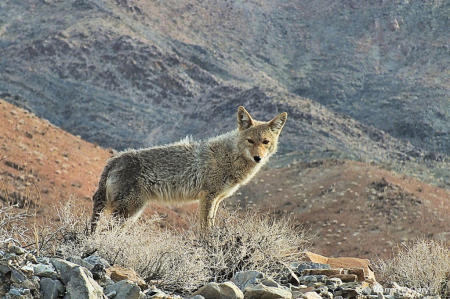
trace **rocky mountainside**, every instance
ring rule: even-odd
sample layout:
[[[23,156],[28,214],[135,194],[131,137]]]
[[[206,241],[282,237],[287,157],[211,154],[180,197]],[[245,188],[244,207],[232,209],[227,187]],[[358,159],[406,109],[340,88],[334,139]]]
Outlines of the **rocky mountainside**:
[[[427,3],[400,4],[396,6],[371,2],[358,5],[339,0],[332,5],[322,1],[199,1],[192,3],[180,1],[83,0],[62,1],[47,0],[35,3],[24,1],[5,1],[0,4],[1,34],[0,95],[8,101],[29,109],[64,129],[89,141],[117,149],[147,146],[174,141],[189,135],[202,139],[234,128],[236,107],[243,104],[256,118],[269,119],[283,110],[289,113],[289,121],[283,133],[282,153],[297,151],[301,154],[317,150],[322,155],[381,160],[389,158],[409,159],[422,155],[422,149],[445,153],[446,115],[442,88],[436,87],[436,80],[424,80],[420,63],[414,60],[426,49],[430,55],[445,48],[409,45],[417,39],[407,36],[412,42],[402,41],[410,24],[406,17],[421,9],[432,10],[436,19],[444,18],[446,8]],[[421,30],[413,31],[424,36],[431,30],[439,32],[423,15]],[[412,65],[400,75],[397,69],[410,61]],[[399,142],[379,129],[411,142]],[[419,82],[408,74],[419,74],[423,81]],[[400,57],[404,51],[409,58]],[[320,102],[332,110],[316,104]],[[350,115],[353,119],[333,111]]]

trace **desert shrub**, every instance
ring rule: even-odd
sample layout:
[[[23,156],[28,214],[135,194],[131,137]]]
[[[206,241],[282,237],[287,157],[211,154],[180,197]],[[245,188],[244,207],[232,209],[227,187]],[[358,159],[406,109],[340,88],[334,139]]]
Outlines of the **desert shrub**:
[[[450,296],[450,287],[447,283],[450,277],[450,249],[442,243],[431,240],[419,240],[410,245],[403,245],[399,248],[397,253],[394,258],[380,261],[376,266],[378,272],[382,277],[384,282],[395,282],[402,286],[405,286],[422,292],[426,292],[426,295],[440,295],[444,298]]]
[[[29,231],[25,224],[29,220],[30,216],[27,210],[23,210],[14,205],[4,204],[6,205],[0,204],[0,244],[9,242],[12,243],[16,243],[20,245],[24,243],[29,243],[31,240],[30,236]]]
[[[284,269],[290,262],[300,260],[308,241],[303,230],[295,227],[294,223],[287,218],[277,220],[274,216],[263,214],[254,209],[249,209],[242,216],[238,214],[224,211],[219,215],[214,227],[199,238],[196,245],[203,249],[207,254],[205,258],[209,273],[210,279],[216,282],[228,281],[237,271],[254,270],[262,272],[276,279],[282,275]]]
[[[252,210],[241,216],[235,213],[222,212],[218,217],[216,227],[205,233],[198,232],[196,223],[189,230],[161,229],[157,218],[142,220],[125,228],[106,216],[101,217],[96,232],[92,234],[86,234],[85,216],[70,214],[70,207],[58,213],[66,218],[58,230],[60,242],[57,247],[58,254],[65,258],[69,256],[83,256],[94,251],[110,263],[132,268],[148,282],[168,291],[183,293],[187,293],[210,281],[222,282],[228,280],[238,271],[257,270],[276,278],[287,263],[298,259],[306,244],[303,230],[296,228],[289,220],[279,220]]]

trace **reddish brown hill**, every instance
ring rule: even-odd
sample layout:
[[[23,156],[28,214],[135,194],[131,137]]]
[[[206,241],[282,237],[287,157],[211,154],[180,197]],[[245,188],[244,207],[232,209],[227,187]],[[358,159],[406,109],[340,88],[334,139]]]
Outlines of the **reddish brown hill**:
[[[267,170],[261,173],[251,182],[240,190],[232,200],[236,201],[243,207],[250,204],[262,207],[263,211],[270,211],[282,217],[289,215],[295,218],[314,234],[314,246],[317,252],[329,256],[350,256],[372,258],[391,254],[391,246],[420,237],[446,239],[450,226],[450,220],[448,216],[450,196],[448,190],[441,189],[405,175],[384,169],[371,164],[349,161],[327,160],[314,163],[297,163],[287,168]]]
[[[66,202],[71,195],[79,198],[79,202],[87,206],[91,204],[91,197],[96,188],[96,183],[104,165],[104,161],[112,154],[105,150],[68,133],[27,111],[0,100],[0,154],[3,158],[0,164],[0,175],[3,185],[0,197],[1,201],[9,200],[16,203],[21,203],[27,198],[37,203],[38,193],[36,187],[38,187],[42,201],[41,215],[47,211],[51,212],[51,207],[59,202]]]

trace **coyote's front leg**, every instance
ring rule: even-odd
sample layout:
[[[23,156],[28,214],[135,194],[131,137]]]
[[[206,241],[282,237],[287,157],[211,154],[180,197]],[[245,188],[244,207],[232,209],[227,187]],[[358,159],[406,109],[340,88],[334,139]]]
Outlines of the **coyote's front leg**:
[[[217,196],[217,194],[213,193],[209,193],[211,194],[207,194],[200,199],[199,206],[199,214],[200,226],[202,230],[206,230],[210,228],[214,225],[215,215],[217,211],[218,206],[221,200],[221,197]]]

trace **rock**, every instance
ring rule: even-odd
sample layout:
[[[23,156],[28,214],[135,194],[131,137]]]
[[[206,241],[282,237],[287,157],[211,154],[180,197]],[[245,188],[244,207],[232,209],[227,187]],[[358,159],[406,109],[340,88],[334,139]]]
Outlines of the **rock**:
[[[38,290],[40,289],[39,280],[37,277],[33,277],[36,279],[26,279],[22,284],[23,287],[32,291]]]
[[[326,264],[327,263],[313,262],[304,262],[300,264],[299,264],[296,270],[294,271],[300,275],[304,275],[303,272],[304,270],[311,269],[331,269],[330,265]]]
[[[281,274],[281,278],[280,280],[281,284],[285,285],[290,284],[296,286],[300,285],[300,281],[297,275],[293,270],[291,267],[286,267],[282,270]],[[297,267],[294,268],[297,269]]]
[[[106,269],[106,273],[112,280],[116,282],[124,280],[129,280],[135,282],[141,289],[142,290],[148,289],[149,287],[147,283],[132,269],[128,268],[121,267],[121,266],[116,265]]]
[[[60,276],[63,283],[66,284],[71,280],[71,270],[77,267],[81,267],[76,264],[67,261],[62,259],[56,258],[51,258],[50,261],[57,271]]]
[[[244,295],[242,292],[234,283],[229,281],[229,282],[222,283],[218,284],[213,282],[207,284],[196,291],[193,295],[200,295],[207,299],[243,299]]]
[[[277,298],[290,299],[292,298],[292,292],[282,288],[270,287],[268,287],[262,284],[255,285],[251,284],[250,284],[245,288],[244,293],[244,299],[273,299]]]
[[[315,292],[306,292],[308,293],[304,293],[301,297],[305,299],[322,299],[322,297],[318,294]]]
[[[55,268],[52,266],[54,265],[36,264],[38,265],[33,265],[33,267],[34,275],[42,277],[56,277],[57,274]]]
[[[370,261],[366,259],[352,258],[343,257],[339,258],[329,258],[316,254],[310,252],[306,252],[307,259],[312,262],[325,264],[329,265],[331,269],[341,268],[345,269],[352,268],[363,268],[364,272],[364,280],[371,280],[374,284],[376,281],[375,276],[373,271],[370,265]]]
[[[92,274],[94,279],[96,280],[100,280],[105,278],[106,272],[104,265],[100,264],[97,264],[91,269],[90,270]]]
[[[50,278],[45,278],[40,279],[40,288],[42,292],[43,296],[43,299],[55,299],[57,298],[59,294],[63,294],[65,290],[65,288],[63,284],[58,280],[54,280]]]
[[[264,274],[260,272],[256,271],[241,271],[243,272],[239,272],[235,273],[235,274],[231,280],[242,292],[249,284],[257,284],[261,281],[259,280],[264,278]]]
[[[266,286],[275,287],[280,287],[278,283],[272,279],[270,278],[265,278],[260,280],[260,283]]]
[[[89,276],[90,272],[86,268],[76,265],[66,274],[70,277],[66,285],[66,294],[65,299],[77,299],[81,298],[90,299],[106,299],[107,297],[103,294],[103,290],[93,278]],[[64,267],[62,268],[70,267],[70,265],[65,265],[62,263],[58,265]],[[117,297],[120,298],[128,299],[128,297]],[[71,264],[73,263],[67,262]]]
[[[94,265],[80,258],[76,257],[70,257],[66,260],[70,262],[84,267],[90,271],[91,271],[94,266]]]
[[[122,280],[112,285],[107,287],[104,292],[106,294],[113,293],[111,292],[116,292],[116,295],[112,298],[123,299],[136,299],[145,298],[145,296],[141,291],[138,285],[135,283],[131,281],[126,280]]]
[[[354,274],[340,274],[336,275],[333,275],[329,277],[332,278],[338,278],[343,282],[345,283],[350,282],[357,282],[358,280],[358,276]]]
[[[363,268],[351,268],[346,270],[347,274],[353,274],[357,276],[358,281],[366,281],[365,272]]]
[[[306,275],[308,276],[303,276],[299,277],[301,283],[307,285],[318,282],[325,283],[328,279],[329,278],[325,275]]]
[[[26,252],[27,251],[22,248],[14,245],[10,245],[8,248],[7,252],[12,253],[18,255],[22,255],[26,253]]]
[[[328,288],[333,290],[342,285],[344,283],[340,280],[342,279],[336,278],[329,278],[326,282],[326,286],[327,284]]]
[[[25,274],[25,275],[29,277],[33,276],[34,272],[34,267],[31,265],[25,265],[20,268],[21,272]]]
[[[202,296],[200,295],[196,295],[192,297],[187,298],[190,299],[206,299]]]
[[[342,268],[338,268],[336,269],[307,269],[303,270],[302,274],[305,275],[324,275],[329,276],[334,275],[343,274],[343,270]]]
[[[3,265],[0,265],[0,273],[4,275],[10,272],[11,272],[11,268],[9,266],[5,265],[1,264]]]
[[[31,253],[27,253],[26,258],[26,260],[34,264],[38,264],[36,257],[32,254]]]
[[[147,298],[156,299],[163,299],[167,297],[167,293],[166,295],[163,291],[156,289],[151,289],[153,290],[149,290],[146,294]]]
[[[109,268],[112,266],[106,260],[96,255],[92,255],[90,256],[85,258],[82,260],[94,266],[97,264],[102,264],[105,268]]]
[[[26,280],[26,276],[21,273],[21,272],[14,269],[13,268],[11,272],[11,276],[10,278],[13,283],[21,284],[22,282]]]

